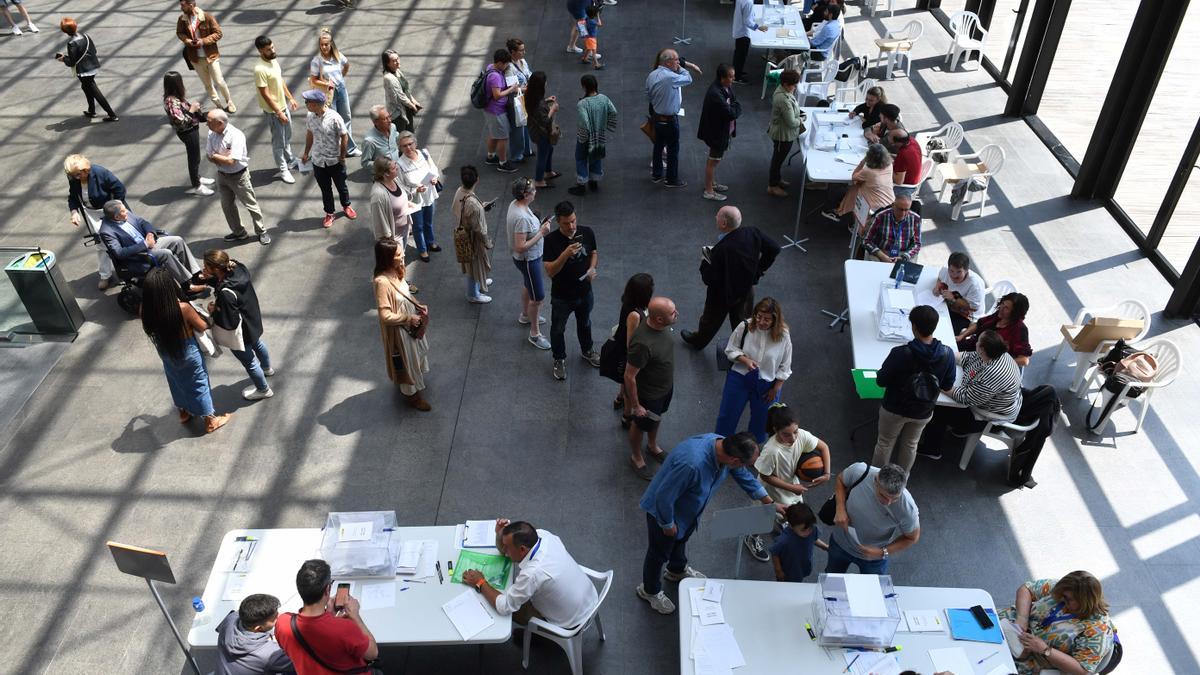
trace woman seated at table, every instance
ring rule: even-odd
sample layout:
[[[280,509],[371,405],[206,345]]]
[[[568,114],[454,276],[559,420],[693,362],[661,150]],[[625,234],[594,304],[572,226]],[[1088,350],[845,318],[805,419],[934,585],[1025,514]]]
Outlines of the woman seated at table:
[[[892,179],[892,158],[883,145],[874,142],[868,148],[864,157],[852,173],[850,186],[838,206],[834,209],[823,210],[821,215],[837,223],[843,216],[854,211],[855,199],[861,194],[866,200],[871,213],[890,205],[894,200],[894,187]]]
[[[1016,660],[1019,675],[1029,675],[1048,669],[1055,669],[1064,674],[1081,675],[1098,672],[1105,658],[1113,649],[1116,630],[1111,620],[1099,580],[1086,571],[1074,571],[1058,580],[1043,579],[1027,582],[1017,589],[1014,606],[1001,610],[999,616],[1017,626],[1024,651]]]
[[[862,117],[862,126],[864,130],[878,125],[880,121],[880,105],[888,103],[883,87],[873,86],[866,91],[864,102],[855,107],[849,114],[849,118]]]
[[[983,317],[971,324],[955,337],[959,352],[975,351],[979,334],[988,330],[993,330],[1003,338],[1007,346],[1007,350],[1019,366],[1026,367],[1033,352],[1029,341],[1028,330],[1023,321],[1029,309],[1029,300],[1022,294],[1014,292],[1002,297],[993,313]]]

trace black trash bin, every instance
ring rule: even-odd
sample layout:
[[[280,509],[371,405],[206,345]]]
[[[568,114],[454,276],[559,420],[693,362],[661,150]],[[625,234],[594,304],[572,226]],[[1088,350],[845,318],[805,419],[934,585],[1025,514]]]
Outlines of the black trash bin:
[[[38,333],[47,334],[76,334],[84,321],[84,316],[68,284],[56,264],[56,255],[49,251],[39,251],[25,254],[12,261],[5,269],[11,283],[20,298]]]

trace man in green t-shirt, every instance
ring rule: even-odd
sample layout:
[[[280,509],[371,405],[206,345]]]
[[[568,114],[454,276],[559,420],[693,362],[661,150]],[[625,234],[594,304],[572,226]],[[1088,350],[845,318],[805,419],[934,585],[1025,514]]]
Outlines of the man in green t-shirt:
[[[289,169],[296,162],[290,146],[291,136],[291,111],[297,110],[298,105],[283,79],[280,66],[276,60],[276,50],[270,38],[265,35],[259,35],[255,41],[255,46],[260,55],[260,61],[254,66],[254,76],[260,107],[269,118],[274,159],[279,171],[275,176],[290,184],[296,182]]]
[[[648,435],[647,449],[653,458],[661,462],[667,454],[657,444],[657,433],[661,417],[668,409],[673,391],[673,356],[674,344],[670,327],[677,321],[678,315],[674,302],[662,296],[650,299],[647,320],[641,322],[631,337],[627,353],[624,377],[627,401],[633,413],[633,420],[629,427],[630,461],[639,477],[650,481],[655,473],[647,466],[642,449],[643,432]]]

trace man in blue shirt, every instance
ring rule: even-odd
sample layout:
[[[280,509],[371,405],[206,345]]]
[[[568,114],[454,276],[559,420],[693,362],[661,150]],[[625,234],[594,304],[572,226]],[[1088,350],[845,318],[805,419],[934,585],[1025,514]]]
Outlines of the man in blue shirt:
[[[751,42],[750,37],[750,31],[757,31],[766,32],[769,28],[765,25],[760,25],[754,20],[753,11],[754,4],[753,0],[737,0],[734,11],[732,35],[735,41],[735,49],[732,64],[735,70],[735,77],[734,82],[741,84],[748,84],[748,79],[745,72],[745,64]]]
[[[840,37],[842,28],[839,18],[841,11],[840,6],[831,4],[823,7],[824,19],[820,26],[809,31],[810,45],[810,59],[818,61],[828,58],[837,58],[837,54],[830,53],[835,44]],[[813,11],[823,11],[819,9]]]
[[[652,159],[652,181],[657,184],[664,181],[662,150],[667,152],[665,182],[668,187],[686,187],[686,183],[678,179],[678,162],[680,131],[678,118],[682,107],[681,88],[692,83],[692,73],[702,76],[702,70],[697,66],[681,58],[675,50],[667,48],[659,52],[656,67],[647,77],[645,86],[655,135]]]
[[[740,432],[727,438],[714,434],[702,434],[689,438],[673,449],[647,489],[639,504],[646,513],[649,543],[643,567],[643,580],[636,590],[638,596],[649,603],[652,608],[663,615],[675,612],[675,604],[662,592],[660,576],[665,562],[667,581],[678,581],[686,577],[705,578],[702,574],[687,565],[686,543],[696,529],[701,513],[726,476],[730,474],[748,496],[765,504],[775,503],[748,468],[753,464],[760,450],[750,432]],[[776,505],[777,510],[783,514],[782,505]]]

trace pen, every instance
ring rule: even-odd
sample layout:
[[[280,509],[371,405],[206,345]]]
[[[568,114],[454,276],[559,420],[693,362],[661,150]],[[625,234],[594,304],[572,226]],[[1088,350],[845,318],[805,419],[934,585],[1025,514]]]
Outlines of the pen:
[[[890,594],[886,594],[882,597],[887,598],[893,598],[897,596],[897,594],[895,593],[888,593]]]
[[[809,622],[805,622],[805,627],[811,640],[816,640],[816,636]]]
[[[993,652],[978,661],[976,665],[981,664],[988,659],[998,655],[1000,653],[998,652]]]
[[[849,672],[850,670],[861,655],[861,653],[856,655],[842,672]]]
[[[406,591],[410,589],[410,587],[405,586],[400,589],[400,592]]]
[[[436,561],[435,564],[439,579],[439,584],[444,584],[444,579],[441,568],[440,561]]]
[[[405,584],[406,583],[418,583],[423,584],[427,583],[426,581],[414,580],[403,580]]]
[[[237,557],[235,558],[235,562],[233,566],[233,568],[235,571],[237,567],[241,560],[244,551],[243,550],[239,550]]]

